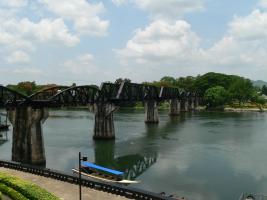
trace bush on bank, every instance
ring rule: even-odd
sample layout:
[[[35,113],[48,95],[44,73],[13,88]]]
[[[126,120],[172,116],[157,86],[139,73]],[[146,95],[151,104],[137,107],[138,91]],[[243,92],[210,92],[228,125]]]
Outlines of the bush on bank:
[[[0,200],[2,200],[2,193],[0,191]]]
[[[5,173],[0,173],[0,183],[2,187],[0,187],[0,191],[4,192],[2,193],[8,192],[7,195],[9,195],[10,191],[7,190],[7,188],[11,189],[21,195],[23,197],[16,196],[16,198],[10,198],[17,200],[31,199],[32,200],[59,200],[59,198],[43,189],[36,185],[32,183],[25,181],[13,176],[11,176]]]
[[[25,197],[20,193],[13,189],[9,187],[4,184],[0,183],[0,191],[4,192],[2,193],[4,194],[11,198],[11,199],[16,200],[27,200],[29,199]]]

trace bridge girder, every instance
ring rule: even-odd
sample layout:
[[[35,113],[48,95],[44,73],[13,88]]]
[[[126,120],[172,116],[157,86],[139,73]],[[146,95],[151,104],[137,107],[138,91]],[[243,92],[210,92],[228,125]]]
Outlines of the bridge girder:
[[[28,97],[15,91],[8,88],[0,85],[0,106],[5,107],[7,104],[14,107],[18,106],[49,107],[72,106],[82,106],[95,103],[113,103],[119,105],[124,102],[143,102],[152,100],[158,102],[173,99],[183,100],[187,100],[191,98],[195,98],[199,97],[198,92],[191,92],[177,88],[171,87],[158,87],[153,85],[132,83],[128,82],[124,82],[117,84],[105,82],[101,85],[100,90],[97,86],[93,85],[75,86],[71,87],[65,86],[57,86],[43,89]]]
[[[49,103],[50,101],[52,105],[59,106],[86,106],[90,104],[93,104],[98,101],[99,97],[102,97],[101,92],[98,88],[97,86],[91,85],[85,85],[83,86],[76,86],[65,89],[60,92],[49,98]]]
[[[28,99],[32,101],[35,100],[49,100],[49,99],[63,90],[68,89],[66,88],[70,88],[67,86],[55,86],[47,88],[46,88],[36,92],[36,93],[33,94],[28,97]]]

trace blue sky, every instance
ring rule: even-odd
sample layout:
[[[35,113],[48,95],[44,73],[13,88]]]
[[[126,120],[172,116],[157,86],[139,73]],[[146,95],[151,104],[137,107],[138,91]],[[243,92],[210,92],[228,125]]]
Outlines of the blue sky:
[[[59,0],[0,0],[0,74],[1,84],[16,83],[22,81],[35,81],[39,84],[54,83],[70,85],[74,82],[78,84],[99,84],[104,81],[114,81],[117,77],[129,78],[134,82],[150,81],[157,80],[166,75],[176,77],[201,74],[211,71],[240,75],[256,80],[261,79],[266,81],[267,67],[267,0],[179,0]]]

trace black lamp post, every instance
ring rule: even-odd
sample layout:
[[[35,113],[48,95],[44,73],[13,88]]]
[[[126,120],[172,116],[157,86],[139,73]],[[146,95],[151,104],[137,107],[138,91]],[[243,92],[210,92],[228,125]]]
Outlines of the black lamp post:
[[[82,199],[81,186],[81,161],[87,161],[87,157],[81,157],[81,152],[79,152],[79,199],[81,200]]]

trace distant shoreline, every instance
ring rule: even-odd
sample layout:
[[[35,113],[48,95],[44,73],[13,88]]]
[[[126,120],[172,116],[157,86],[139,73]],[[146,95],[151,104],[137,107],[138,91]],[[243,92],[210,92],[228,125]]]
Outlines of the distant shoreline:
[[[257,108],[225,108],[224,111],[229,112],[266,112],[267,110],[267,108],[261,108],[263,109]]]

